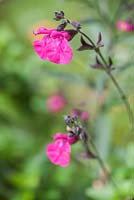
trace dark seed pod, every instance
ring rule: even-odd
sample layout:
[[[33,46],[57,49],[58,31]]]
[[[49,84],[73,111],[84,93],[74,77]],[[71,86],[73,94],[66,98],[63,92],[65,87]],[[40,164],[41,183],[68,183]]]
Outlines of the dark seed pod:
[[[93,50],[93,46],[87,43],[81,35],[81,39],[80,40],[82,45],[77,49],[78,51],[89,50]]]
[[[69,41],[73,39],[78,32],[78,31],[72,29],[66,30],[65,31],[69,33],[70,37]]]
[[[98,36],[97,46],[99,47],[103,47],[104,45],[104,43],[102,41],[102,36],[100,32]]]

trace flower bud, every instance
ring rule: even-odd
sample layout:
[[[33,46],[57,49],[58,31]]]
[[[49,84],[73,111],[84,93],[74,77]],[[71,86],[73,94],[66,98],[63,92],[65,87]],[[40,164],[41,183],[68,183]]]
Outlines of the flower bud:
[[[57,21],[58,21],[64,18],[64,12],[62,11],[55,11],[54,14],[55,14],[55,18],[53,18]]]

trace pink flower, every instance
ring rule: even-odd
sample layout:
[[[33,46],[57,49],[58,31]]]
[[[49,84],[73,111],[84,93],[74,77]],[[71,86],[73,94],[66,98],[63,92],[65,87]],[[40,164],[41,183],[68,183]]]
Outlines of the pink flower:
[[[46,153],[50,160],[53,164],[58,165],[62,167],[67,167],[69,165],[70,161],[71,145],[75,143],[77,140],[77,139],[73,137],[69,137],[67,134],[57,133],[57,134],[53,136],[54,142],[50,144],[46,147]]]
[[[46,35],[42,37],[42,39],[34,41],[33,45],[34,47],[35,52],[38,54],[41,59],[46,60],[46,59],[57,64],[67,64],[71,61],[73,53],[68,41],[71,37],[66,31],[57,31],[54,29],[48,30],[45,28],[40,28],[35,32],[33,33],[36,35],[40,34],[44,34]]]
[[[82,112],[80,117],[82,118],[80,119],[87,120],[88,120],[89,116],[88,112],[84,111]]]
[[[117,29],[118,29],[125,32],[131,32],[133,30],[133,26],[128,22],[121,20],[119,20],[116,25]]]
[[[61,111],[64,107],[65,105],[65,98],[60,94],[56,94],[48,98],[47,102],[46,102],[48,110],[53,113]]]

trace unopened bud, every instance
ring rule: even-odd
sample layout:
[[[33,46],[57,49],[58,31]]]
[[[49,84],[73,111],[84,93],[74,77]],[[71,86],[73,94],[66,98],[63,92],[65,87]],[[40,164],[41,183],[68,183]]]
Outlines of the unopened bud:
[[[62,11],[55,11],[54,14],[55,14],[55,18],[53,18],[57,21],[58,21],[64,18],[64,12]]]
[[[70,20],[70,24],[75,28],[77,29],[81,29],[81,27],[80,23],[79,23],[76,21]]]

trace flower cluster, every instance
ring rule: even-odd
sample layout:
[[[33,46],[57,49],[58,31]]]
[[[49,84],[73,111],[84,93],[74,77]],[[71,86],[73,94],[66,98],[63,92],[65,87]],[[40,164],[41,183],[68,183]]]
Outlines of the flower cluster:
[[[87,134],[78,120],[78,118],[76,115],[72,116],[66,115],[68,116],[64,116],[64,120],[67,126],[66,131],[67,129],[67,133],[66,134],[58,133],[55,135],[53,137],[54,142],[47,145],[46,149],[46,153],[50,160],[53,164],[58,165],[62,167],[66,167],[69,165],[70,161],[71,145],[77,143],[75,142],[81,141],[83,144],[85,148],[85,152],[81,154],[80,153],[80,157],[85,158],[96,158],[96,157],[92,152],[89,147],[87,143],[88,139],[88,135]]]

